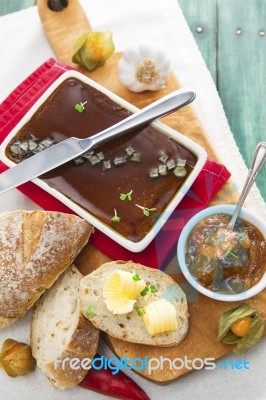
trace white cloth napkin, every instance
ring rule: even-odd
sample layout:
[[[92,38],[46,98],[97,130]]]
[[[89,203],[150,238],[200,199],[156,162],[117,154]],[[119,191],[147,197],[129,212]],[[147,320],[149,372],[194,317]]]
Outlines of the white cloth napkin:
[[[232,174],[237,187],[241,187],[246,173],[246,168],[236,146],[229,128],[213,82],[201,56],[176,0],[80,0],[88,15],[94,30],[109,30],[113,32],[117,51],[122,50],[131,43],[145,39],[161,43],[170,55],[174,71],[183,85],[193,87],[198,94],[194,106],[207,132],[222,160]],[[166,398],[170,400],[180,399],[185,400],[197,399],[234,400],[264,400],[266,391],[265,380],[265,340],[262,340],[257,346],[243,356],[229,355],[222,360],[246,359],[250,364],[250,370],[225,370],[218,368],[212,371],[198,371],[163,387],[154,384],[129,371],[128,374],[146,390],[152,400]],[[0,18],[0,102],[24,79],[45,60],[54,55],[43,33],[36,7],[29,9]],[[76,387],[64,392],[53,390],[40,369],[36,371],[24,377],[11,379],[0,370],[0,399],[16,400],[51,399],[64,399],[95,400],[108,398]],[[18,209],[37,209],[37,206],[16,190],[11,191],[0,197],[0,212]],[[26,317],[7,329],[0,331],[0,345],[7,337],[29,343],[29,322],[30,312]],[[257,189],[255,187],[246,205],[260,213],[262,218],[266,218],[266,207]],[[105,344],[101,343],[99,352],[111,358],[112,354]]]

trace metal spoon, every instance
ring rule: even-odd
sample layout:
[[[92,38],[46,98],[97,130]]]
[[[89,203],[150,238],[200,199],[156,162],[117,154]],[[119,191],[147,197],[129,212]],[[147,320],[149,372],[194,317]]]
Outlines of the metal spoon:
[[[244,186],[240,195],[240,197],[230,221],[226,229],[229,231],[233,230],[238,217],[244,202],[250,190],[258,175],[262,169],[266,162],[266,142],[262,142],[257,145],[255,150]],[[217,290],[226,292],[237,293],[243,292],[246,288],[242,280],[238,278],[228,278],[224,280],[220,281],[221,277],[221,274],[214,274],[219,277],[219,281],[214,282],[214,288]],[[221,272],[222,266],[220,263],[219,269]],[[223,232],[224,235],[224,229]]]
[[[233,230],[235,225],[235,224],[240,212],[244,202],[250,190],[258,175],[262,169],[266,162],[266,142],[260,142],[257,146],[253,155],[252,161],[248,171],[248,175],[247,177],[238,202],[236,208],[228,225],[226,229]]]

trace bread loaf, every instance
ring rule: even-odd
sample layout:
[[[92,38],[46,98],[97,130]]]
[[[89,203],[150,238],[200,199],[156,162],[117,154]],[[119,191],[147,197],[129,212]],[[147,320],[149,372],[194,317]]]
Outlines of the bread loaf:
[[[136,263],[130,262],[117,261],[104,264],[99,268],[83,278],[81,281],[81,310],[86,318],[90,319],[94,326],[112,336],[126,341],[149,345],[160,346],[175,346],[184,339],[188,329],[188,312],[186,298],[185,294],[180,287],[170,276],[160,271],[152,269]],[[110,273],[115,270],[119,270],[128,271],[134,274],[139,274],[146,284],[152,284],[156,285],[157,291],[146,296],[138,296],[137,301],[132,311],[126,314],[120,315],[116,315],[107,309],[106,305],[103,299],[103,289],[104,285]],[[176,309],[177,325],[176,330],[154,335],[150,335],[145,325],[142,317],[138,315],[137,309],[146,306],[149,302],[163,298],[171,303]],[[87,308],[92,306],[95,312],[90,315],[86,313]]]
[[[80,364],[76,366],[81,367],[77,369],[71,368],[70,360],[76,358],[81,361],[88,358],[92,360],[94,357],[98,346],[99,332],[82,314],[80,310],[80,281],[82,276],[75,266],[72,265],[64,272],[54,284],[39,300],[35,305],[32,317],[31,330],[31,339],[32,353],[36,360],[38,365],[46,375],[54,387],[61,389],[70,388],[76,385],[83,380],[88,370],[82,368]],[[64,364],[62,360],[69,358]]]
[[[7,326],[25,315],[26,311],[35,303],[45,290],[51,286],[59,276],[73,261],[77,254],[87,242],[92,231],[92,226],[78,216],[56,212],[34,211],[23,211],[7,212],[0,215],[0,328]]]

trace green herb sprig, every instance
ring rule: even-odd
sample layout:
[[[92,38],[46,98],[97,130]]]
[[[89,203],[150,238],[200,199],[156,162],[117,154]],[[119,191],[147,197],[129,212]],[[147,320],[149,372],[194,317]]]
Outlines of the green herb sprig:
[[[157,285],[151,285],[150,284],[149,289],[151,293],[156,293],[158,290],[156,286]]]
[[[131,192],[125,193],[121,193],[120,196],[120,200],[124,201],[124,200],[128,199],[130,202],[132,199],[132,197],[131,196],[133,192],[133,190],[129,191]]]
[[[150,287],[146,286],[145,287],[140,293],[141,297],[142,295],[143,297],[149,293],[149,288]]]
[[[141,206],[137,204],[135,204],[137,207],[143,210],[143,214],[148,217],[150,214],[150,212],[155,212],[156,210],[156,208],[149,208],[142,206]]]
[[[75,110],[76,110],[81,113],[84,112],[85,108],[85,104],[87,104],[87,101],[83,102],[82,104],[82,102],[75,104]]]
[[[141,279],[140,275],[138,274],[134,274],[132,277],[133,280],[136,281],[140,281]]]
[[[149,293],[155,294],[158,290],[156,286],[157,285],[151,284],[153,285],[149,285],[145,286],[145,287],[141,293],[140,291],[140,295],[144,297],[146,295]]]
[[[141,316],[145,314],[145,309],[140,307],[141,308],[137,308],[137,312],[139,316]]]
[[[120,218],[117,214],[117,212],[115,208],[114,210],[114,216],[112,217],[112,221],[117,223],[120,222]]]

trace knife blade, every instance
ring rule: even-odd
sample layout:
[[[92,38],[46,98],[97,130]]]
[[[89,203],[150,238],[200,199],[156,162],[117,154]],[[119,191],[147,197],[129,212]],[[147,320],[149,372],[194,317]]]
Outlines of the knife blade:
[[[0,175],[0,194],[5,192],[37,177],[63,164],[104,143],[130,131],[138,127],[146,125],[158,118],[166,115],[192,102],[195,97],[195,92],[191,89],[179,89],[169,94],[131,115],[127,118],[108,128],[88,138],[80,139],[72,137],[62,141],[34,155],[11,168]]]

